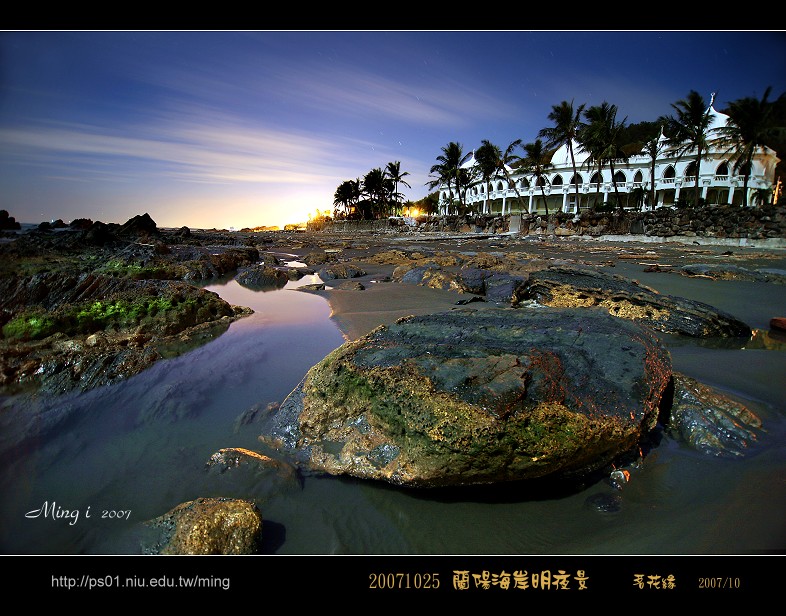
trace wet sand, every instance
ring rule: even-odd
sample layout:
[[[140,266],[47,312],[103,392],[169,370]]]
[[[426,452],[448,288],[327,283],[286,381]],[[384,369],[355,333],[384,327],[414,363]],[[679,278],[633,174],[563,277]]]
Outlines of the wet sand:
[[[334,288],[346,280],[327,281],[325,290],[314,292],[327,298],[332,312],[331,317],[348,340],[356,339],[380,325],[389,324],[402,317],[455,309],[458,302],[470,300],[474,295],[408,284],[378,281],[392,276],[395,268],[404,263],[421,262],[440,255],[459,255],[466,258],[481,254],[511,259],[520,265],[519,274],[546,268],[550,265],[584,265],[600,267],[607,272],[636,280],[643,285],[679,289],[681,281],[702,281],[697,277],[688,277],[675,273],[680,267],[691,264],[729,265],[751,269],[765,268],[786,271],[786,250],[766,248],[672,243],[657,244],[652,242],[591,240],[554,238],[542,240],[528,236],[507,235],[474,237],[470,234],[459,236],[413,235],[396,237],[361,237],[310,236],[307,249],[299,249],[302,256],[313,250],[315,245],[337,251],[339,262],[351,262],[363,268],[367,275],[350,279],[363,285],[365,290],[346,290]],[[398,251],[418,257],[385,264],[374,263],[375,256],[390,251]],[[770,318],[786,312],[786,306],[772,305],[765,322],[749,323],[754,328],[766,328]],[[487,304],[483,302],[472,302],[472,308],[483,309]],[[457,266],[443,269],[459,270]]]

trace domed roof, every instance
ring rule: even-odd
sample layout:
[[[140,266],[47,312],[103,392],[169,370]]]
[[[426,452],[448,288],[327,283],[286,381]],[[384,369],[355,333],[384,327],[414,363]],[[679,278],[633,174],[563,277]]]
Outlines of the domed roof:
[[[711,104],[708,110],[710,117],[710,122],[709,131],[712,132],[716,131],[717,129],[725,127],[727,125],[728,115],[718,112],[714,108]]]
[[[555,151],[551,159],[551,164],[555,167],[560,167],[572,168],[572,162],[567,144],[563,144]],[[589,157],[589,153],[583,150],[579,144],[574,139],[572,143],[574,159],[577,168],[584,164]]]

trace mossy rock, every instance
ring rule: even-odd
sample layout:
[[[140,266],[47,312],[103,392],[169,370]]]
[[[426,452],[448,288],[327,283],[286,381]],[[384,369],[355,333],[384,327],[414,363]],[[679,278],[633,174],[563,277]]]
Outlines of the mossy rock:
[[[311,369],[273,417],[269,438],[313,471],[382,480],[401,485],[429,487],[478,484],[554,476],[574,478],[594,472],[635,447],[657,423],[662,398],[671,378],[670,355],[653,335],[636,324],[616,319],[601,309],[529,309],[493,308],[481,310],[462,310],[402,319],[392,325],[380,327],[357,341],[346,343]]]

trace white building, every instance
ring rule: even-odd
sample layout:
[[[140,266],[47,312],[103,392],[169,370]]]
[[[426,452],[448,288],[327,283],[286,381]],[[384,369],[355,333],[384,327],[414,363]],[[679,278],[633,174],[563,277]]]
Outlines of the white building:
[[[573,177],[573,167],[567,145],[563,145],[553,154],[543,187],[535,185],[534,178],[507,168],[513,183],[509,184],[504,176],[490,179],[488,195],[485,182],[481,181],[468,189],[466,195],[466,204],[476,211],[489,214],[532,213],[545,214],[544,193],[549,213],[559,211],[576,213],[576,189]],[[654,167],[655,205],[645,205],[644,209],[674,205],[681,200],[692,201],[696,177],[696,156],[689,153],[679,157],[663,145]],[[742,205],[744,175],[735,174],[726,147],[711,146],[699,167],[699,184],[700,196],[707,205]],[[573,147],[579,186],[580,209],[588,209],[594,202],[599,205],[614,200],[615,188],[608,164],[599,175],[597,167],[588,165],[589,154],[574,142]],[[642,189],[649,196],[653,178],[651,157],[642,153],[614,165],[616,188],[624,207],[636,207]],[[765,152],[755,154],[748,182],[748,205],[755,204],[757,191],[764,189],[772,192],[776,166],[779,160],[773,150],[765,147]],[[727,115],[717,112],[710,104],[709,111],[712,117],[710,140],[717,129],[726,126]],[[440,212],[446,215],[449,196],[447,187],[443,185],[440,189]],[[464,166],[469,168],[475,165],[474,153]]]

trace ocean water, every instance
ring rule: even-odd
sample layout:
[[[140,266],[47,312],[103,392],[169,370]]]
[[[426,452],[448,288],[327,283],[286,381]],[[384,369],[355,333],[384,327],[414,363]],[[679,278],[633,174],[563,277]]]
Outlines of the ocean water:
[[[581,486],[502,485],[484,489],[409,490],[369,481],[307,475],[296,485],[246,472],[214,473],[205,466],[212,453],[229,446],[260,450],[258,423],[243,421],[251,410],[263,415],[268,405],[282,401],[311,366],[344,341],[323,298],[293,289],[318,280],[308,276],[279,290],[256,293],[230,280],[208,286],[231,303],[254,307],[256,314],[233,323],[225,333],[203,346],[167,360],[122,383],[64,397],[8,397],[0,400],[0,552],[4,554],[143,554],[155,537],[145,523],[183,502],[208,495],[253,499],[264,517],[262,553],[282,555],[501,555],[756,554],[786,551],[786,351],[744,341],[729,345],[662,336],[671,351],[675,369],[713,386],[748,405],[762,419],[765,429],[755,447],[742,459],[709,458],[664,434],[620,491],[602,477]],[[644,274],[623,264],[609,271],[634,277],[660,291],[710,303],[763,330],[772,316],[786,315],[786,285],[690,279],[668,274]],[[619,497],[619,510],[605,513],[587,505],[596,495]]]

